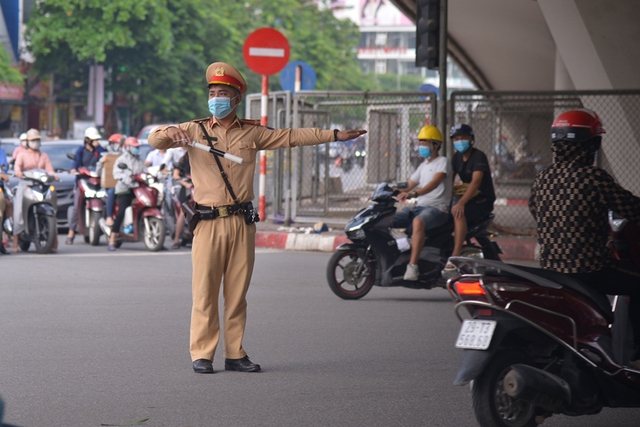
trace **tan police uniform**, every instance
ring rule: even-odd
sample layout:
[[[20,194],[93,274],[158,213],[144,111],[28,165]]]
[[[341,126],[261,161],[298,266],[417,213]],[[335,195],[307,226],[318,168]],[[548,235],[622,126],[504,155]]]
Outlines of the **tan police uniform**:
[[[222,279],[224,304],[223,309],[224,334],[223,351],[225,358],[238,359],[246,356],[242,343],[246,321],[246,295],[252,274],[255,254],[255,224],[247,225],[243,215],[232,215],[211,220],[201,220],[195,229],[192,250],[192,295],[193,301],[190,336],[190,349],[192,360],[204,359],[213,360],[220,334],[218,307],[218,297]],[[197,122],[202,122],[210,136],[217,138],[213,143],[214,148],[239,156],[245,161],[242,165],[219,158],[239,203],[245,203],[254,200],[253,183],[257,151],[324,143],[334,141],[333,130],[307,129],[270,129],[248,123],[237,118],[227,130],[213,117],[179,124],[179,128],[185,131],[192,141],[208,144],[201,128]],[[196,204],[215,208],[232,205],[234,201],[227,188],[212,154],[188,146]],[[244,80],[237,70],[225,63],[213,63],[207,70],[207,84],[228,84],[245,93],[247,88]],[[149,144],[156,148],[165,149],[181,146],[166,135],[168,126],[160,126],[149,135]]]

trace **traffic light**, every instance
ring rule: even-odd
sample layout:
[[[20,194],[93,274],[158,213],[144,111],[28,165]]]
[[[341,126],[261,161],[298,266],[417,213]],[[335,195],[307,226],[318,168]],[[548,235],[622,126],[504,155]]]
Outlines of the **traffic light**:
[[[416,67],[421,67],[425,66],[429,69],[438,69],[440,52],[439,53],[440,27],[440,0],[417,0],[416,27]]]

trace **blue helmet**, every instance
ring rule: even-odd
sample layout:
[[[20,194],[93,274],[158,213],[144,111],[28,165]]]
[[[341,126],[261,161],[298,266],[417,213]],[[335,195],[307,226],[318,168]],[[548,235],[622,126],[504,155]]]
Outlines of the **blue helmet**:
[[[472,141],[474,138],[474,133],[472,127],[466,124],[456,124],[458,125],[453,126],[450,131],[450,138],[452,138],[458,135],[467,135],[471,136]]]

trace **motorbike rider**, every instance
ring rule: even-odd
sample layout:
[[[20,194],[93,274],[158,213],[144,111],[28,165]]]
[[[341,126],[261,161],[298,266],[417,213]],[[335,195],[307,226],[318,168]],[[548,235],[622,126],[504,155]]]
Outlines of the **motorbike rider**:
[[[15,160],[20,153],[24,151],[27,151],[28,147],[27,146],[27,133],[22,133],[19,137],[19,144],[14,150],[12,154],[12,159],[15,163]]]
[[[173,179],[180,187],[177,194],[178,199],[181,205],[190,198],[190,190],[193,185],[187,178],[189,178],[191,171],[188,150],[174,167],[173,174]],[[184,228],[185,216],[183,210],[180,208],[176,224],[174,242],[172,249],[180,249],[180,237]]]
[[[26,171],[34,169],[43,169],[57,180],[60,180],[55,173],[51,162],[47,154],[40,151],[41,139],[40,132],[36,129],[31,129],[26,132],[28,149],[19,154],[15,161],[14,168],[14,175],[18,178],[22,178]],[[24,192],[26,185],[25,181],[21,181],[18,185],[14,196],[13,211],[13,245],[12,252],[18,252],[19,234],[25,230],[23,219],[22,203]],[[57,237],[52,251],[57,250]]]
[[[456,151],[452,160],[453,173],[452,180],[457,175],[463,183],[454,186],[454,194],[451,211],[454,221],[454,247],[451,256],[460,256],[467,232],[467,223],[489,215],[493,210],[493,205],[496,198],[488,160],[484,152],[474,147],[475,136],[472,127],[466,124],[459,124],[451,127],[450,136]],[[442,272],[445,279],[456,271],[455,266],[448,262]]]
[[[101,156],[96,168],[96,172],[101,175],[101,187],[105,190],[107,195],[106,208],[106,225],[110,228],[113,224],[113,213],[116,201],[116,196],[115,192],[116,180],[113,175],[113,167],[117,159],[121,153],[125,138],[122,134],[116,133],[108,137],[107,153]]]
[[[117,199],[118,212],[114,221],[109,238],[108,251],[116,251],[115,243],[121,227],[124,217],[126,208],[130,206],[135,197],[133,189],[139,185],[133,178],[134,175],[141,173],[144,169],[144,161],[139,157],[140,149],[140,144],[137,138],[128,136],[125,140],[122,154],[117,158],[113,167],[113,175],[117,182],[115,188],[115,192]],[[121,164],[127,165],[127,168],[119,168]]]
[[[85,167],[88,169],[96,169],[101,153],[105,151],[99,144],[99,140],[102,138],[96,127],[88,127],[84,133],[84,145],[76,150],[75,157],[70,172],[72,174],[76,173],[80,167]],[[76,177],[76,184],[74,188],[74,200],[69,216],[69,229],[67,238],[65,243],[69,245],[73,244],[77,225],[77,218],[78,204],[80,196],[80,191],[77,185],[79,177]]]
[[[451,200],[452,172],[451,164],[447,158],[439,155],[439,150],[443,143],[442,133],[433,125],[422,127],[418,135],[420,156],[424,159],[417,169],[408,180],[408,185],[406,189],[402,189],[397,198],[400,202],[408,198],[417,198],[417,205],[410,207],[406,207],[396,213],[393,219],[393,228],[405,228],[413,224],[413,233],[411,247],[411,257],[404,276],[404,280],[417,281],[419,275],[418,262],[419,256],[424,244],[426,230],[438,227],[446,223],[449,218],[449,209]]]
[[[5,215],[5,211],[8,207],[8,200],[5,196],[5,182],[8,182],[9,178],[4,172],[8,169],[9,166],[6,155],[6,151],[0,146],[0,241],[4,232],[2,230],[2,225],[4,221]],[[3,242],[0,242],[0,254],[8,254],[8,252],[5,248]],[[0,142],[1,145],[1,139]]]
[[[538,240],[540,245],[540,263],[542,268],[567,274],[604,294],[630,295],[629,313],[634,333],[636,347],[640,349],[640,268],[631,263],[613,259],[607,243],[609,237],[608,210],[612,211],[635,223],[640,225],[640,199],[616,183],[613,177],[603,169],[594,166],[595,156],[601,145],[602,136],[605,132],[596,112],[586,109],[568,111],[558,116],[552,124],[551,133],[553,164],[538,173],[533,185],[529,202],[529,208],[537,223]],[[634,368],[640,368],[640,360],[631,363]]]

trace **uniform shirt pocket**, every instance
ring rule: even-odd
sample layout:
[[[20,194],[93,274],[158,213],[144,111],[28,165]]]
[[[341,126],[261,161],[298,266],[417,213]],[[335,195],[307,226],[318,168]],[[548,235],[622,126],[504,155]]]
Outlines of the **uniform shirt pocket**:
[[[245,163],[251,163],[255,162],[257,149],[255,142],[251,141],[239,141],[230,149],[230,153],[240,157],[244,160]]]

